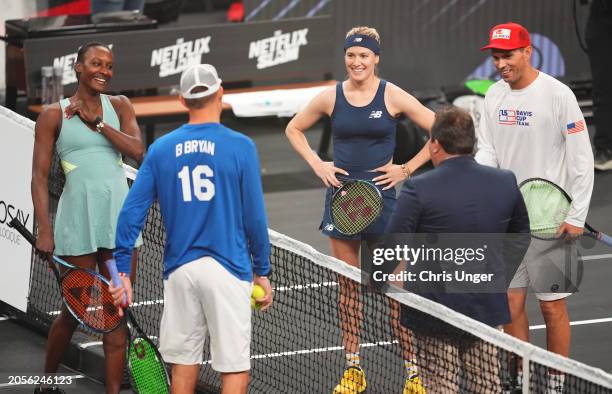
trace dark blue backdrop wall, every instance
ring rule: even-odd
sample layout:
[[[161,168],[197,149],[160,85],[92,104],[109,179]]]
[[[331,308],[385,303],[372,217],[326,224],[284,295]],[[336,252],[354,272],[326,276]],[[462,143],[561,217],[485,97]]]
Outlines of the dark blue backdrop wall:
[[[535,50],[533,62],[538,68],[566,82],[591,79],[588,58],[580,48],[575,29],[573,10],[576,2],[578,30],[583,34],[589,8],[579,4],[579,0],[514,0],[510,1],[490,0],[244,0],[248,21],[266,20],[329,14],[333,16],[335,28],[334,78],[341,79],[344,75],[342,56],[342,40],[347,30],[356,25],[369,25],[377,28],[382,37],[381,75],[406,89],[413,90],[423,90],[457,84],[471,77],[487,77],[495,74],[487,54],[479,51],[480,47],[485,44],[490,27],[496,24],[509,21],[521,23],[530,30]]]

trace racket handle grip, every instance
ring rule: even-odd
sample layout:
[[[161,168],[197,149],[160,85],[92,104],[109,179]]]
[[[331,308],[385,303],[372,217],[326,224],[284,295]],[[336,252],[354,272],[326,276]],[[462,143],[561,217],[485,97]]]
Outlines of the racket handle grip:
[[[123,287],[123,283],[119,275],[115,260],[114,259],[110,259],[106,261],[105,262],[105,263],[110,274],[113,284],[117,287]],[[124,292],[123,297],[123,304],[127,303],[126,302],[126,295]]]
[[[9,226],[13,228],[21,234],[31,245],[35,247],[36,243],[36,239],[32,233],[16,218],[13,218],[9,224]]]
[[[603,233],[599,233],[600,241],[609,246],[612,246],[612,237],[611,237],[608,235]]]

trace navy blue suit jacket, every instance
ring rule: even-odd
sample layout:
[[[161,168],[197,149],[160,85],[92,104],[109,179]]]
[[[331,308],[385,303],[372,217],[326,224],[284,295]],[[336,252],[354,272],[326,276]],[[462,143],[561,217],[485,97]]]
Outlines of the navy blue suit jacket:
[[[523,199],[518,188],[515,176],[511,171],[498,169],[478,164],[471,155],[467,155],[446,159],[435,169],[406,182],[398,199],[395,210],[387,229],[387,233],[524,233],[519,244],[514,243],[510,246],[513,250],[507,255],[498,254],[499,261],[493,262],[502,266],[508,263],[502,260],[513,258],[512,266],[517,267],[525,253],[529,244],[529,220]],[[506,293],[467,293],[448,294],[444,292],[423,295],[484,323],[493,326],[510,322],[510,315]],[[402,322],[406,324],[410,317],[410,313],[402,313]],[[507,283],[512,278],[505,278]]]

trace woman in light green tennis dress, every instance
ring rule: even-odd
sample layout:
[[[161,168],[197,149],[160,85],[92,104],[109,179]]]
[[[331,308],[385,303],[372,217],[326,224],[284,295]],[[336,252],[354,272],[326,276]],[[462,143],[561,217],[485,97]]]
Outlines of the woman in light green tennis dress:
[[[113,75],[113,55],[109,48],[99,43],[89,43],[79,48],[75,69],[79,82],[77,92],[71,97],[45,107],[36,121],[32,183],[32,195],[38,229],[36,248],[42,252],[58,255],[70,263],[91,269],[97,269],[108,277],[104,261],[110,259],[115,245],[115,232],[118,215],[128,191],[127,181],[123,168],[122,156],[129,156],[140,163],[144,153],[139,130],[131,103],[123,96],[109,96],[102,94]],[[107,393],[119,393],[125,362],[125,349],[128,329],[124,325],[103,336],[106,375],[105,384]],[[44,373],[55,373],[77,325],[76,321],[63,306],[61,312],[51,326],[48,338]],[[59,202],[53,232],[49,216],[48,177],[51,165],[54,145],[57,150],[66,179],[65,185]],[[36,392],[58,392],[39,387]],[[132,259],[134,266],[136,259],[135,254]]]
[[[115,233],[117,218],[128,190],[121,154],[114,147],[101,133],[84,132],[85,125],[77,115],[69,119],[63,119],[61,130],[56,143],[56,147],[66,179],[65,185],[59,202],[54,226],[55,254],[63,256],[77,256],[96,252],[99,248],[108,249],[115,249]],[[120,130],[120,123],[108,96],[100,94],[105,123],[116,130]],[[64,99],[60,103],[63,112],[70,104],[69,99]]]

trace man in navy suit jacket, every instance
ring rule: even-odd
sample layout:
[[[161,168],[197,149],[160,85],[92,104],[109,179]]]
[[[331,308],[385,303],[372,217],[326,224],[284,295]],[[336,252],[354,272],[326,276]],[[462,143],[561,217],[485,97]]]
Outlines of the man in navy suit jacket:
[[[507,278],[497,278],[508,284],[529,246],[529,218],[514,175],[511,171],[497,169],[475,163],[473,152],[476,138],[472,118],[467,112],[455,107],[438,111],[431,132],[429,149],[435,169],[406,182],[397,202],[394,214],[387,228],[387,233],[422,233],[453,234],[477,233],[498,234],[499,244],[487,253],[489,267],[499,275],[506,274]],[[474,338],[469,339],[457,329],[410,308],[404,307],[401,316],[402,325],[411,328],[417,339],[417,357],[422,379],[429,392],[458,392],[458,370],[462,365],[471,384],[467,391],[480,392],[501,392],[498,361],[495,349]],[[426,297],[490,326],[498,327],[511,321],[507,296],[504,287],[497,292],[468,292],[450,293],[448,284],[443,283],[421,293]],[[502,234],[510,234],[504,241]]]

